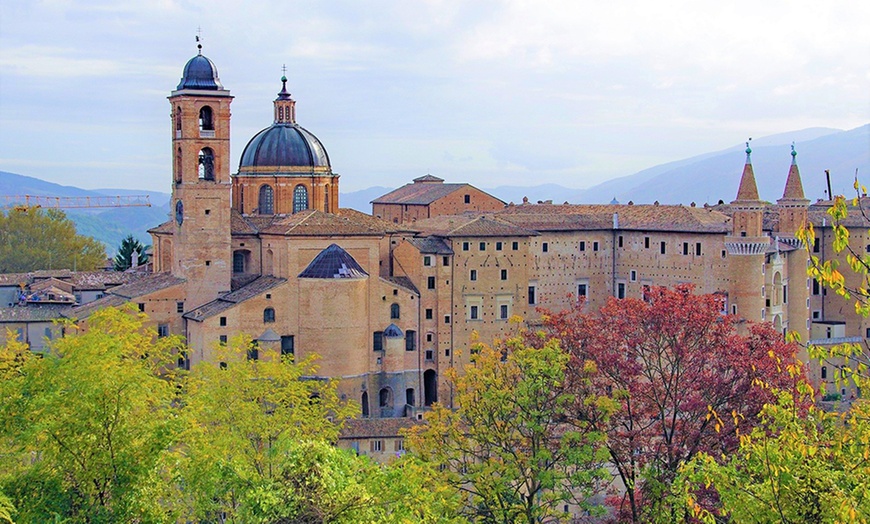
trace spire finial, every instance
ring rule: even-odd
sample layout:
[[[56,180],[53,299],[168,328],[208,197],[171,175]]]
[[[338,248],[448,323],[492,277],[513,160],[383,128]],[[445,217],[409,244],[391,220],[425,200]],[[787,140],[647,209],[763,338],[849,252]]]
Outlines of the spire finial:
[[[795,146],[794,142],[792,142],[791,147],[792,164],[795,165],[796,165],[796,158],[797,154],[795,150]]]
[[[196,39],[198,52],[198,55],[202,55],[201,32],[202,34],[201,26],[198,26],[197,31]]]
[[[752,139],[753,138],[749,137],[746,143],[746,151],[745,149],[746,157],[746,164],[751,164],[751,157],[750,159],[751,152],[750,143]]]

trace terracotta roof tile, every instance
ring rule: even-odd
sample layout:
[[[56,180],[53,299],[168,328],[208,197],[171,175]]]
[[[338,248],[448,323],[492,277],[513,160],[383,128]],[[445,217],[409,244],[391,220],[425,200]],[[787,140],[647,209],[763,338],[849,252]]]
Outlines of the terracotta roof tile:
[[[797,164],[793,162],[790,167],[782,199],[785,200],[805,200],[803,187]]]
[[[126,284],[112,288],[109,292],[114,295],[120,296],[129,299],[140,297],[154,292],[184,283],[184,279],[179,278],[174,276],[169,273],[156,273],[158,274],[142,275],[137,279],[133,280]]]
[[[413,283],[410,278],[406,277],[381,277],[380,280],[405,289],[410,292],[419,295],[419,291]]]
[[[279,218],[269,226],[261,230],[262,233],[293,236],[383,236],[384,231],[366,222],[353,219],[348,216],[341,216],[314,210],[309,210]]]
[[[463,189],[470,188],[477,189],[466,183],[432,183],[435,181],[416,181],[413,183],[407,184],[372,201],[373,204],[395,204],[418,205],[427,205],[449,195],[454,192]]]
[[[272,276],[261,276],[249,284],[191,311],[184,314],[183,317],[190,320],[201,321],[227,310],[242,302],[260,295],[286,282],[286,279]]]
[[[352,419],[345,421],[339,437],[340,440],[348,440],[366,438],[374,438],[399,437],[401,431],[424,423],[411,418],[366,418],[364,419]]]
[[[535,236],[537,232],[518,225],[512,221],[503,219],[500,213],[496,215],[483,215],[475,213],[467,213],[460,215],[446,215],[420,220],[414,223],[415,228],[423,235],[431,235],[443,237],[500,237],[523,236]]]
[[[758,201],[759,197],[753,169],[751,164],[747,161],[741,178],[736,200],[733,202]]]
[[[538,231],[562,231],[614,229],[658,231],[684,231],[718,233],[729,231],[729,216],[710,208],[662,205],[579,205],[525,204],[517,206],[510,206],[497,214],[498,218],[505,220],[526,228]]]
[[[164,233],[162,234],[170,233],[168,234],[174,233],[174,220],[169,220],[159,225],[147,230],[148,233]]]
[[[416,237],[408,238],[407,241],[422,253],[426,254],[449,255],[453,254],[452,248],[441,238],[431,236],[427,237]]]
[[[102,309],[109,307],[118,307],[129,302],[128,298],[109,294],[100,299],[78,306],[69,306],[62,311],[63,316],[68,318],[83,319],[88,317],[96,311]]]
[[[398,224],[364,213],[360,211],[348,208],[342,208],[338,210],[338,215],[355,221],[362,224],[363,223],[375,230],[381,230],[387,233],[404,232],[411,232],[416,230],[409,224]]]
[[[32,322],[41,321],[49,321],[62,318],[62,311],[69,307],[67,304],[42,304],[38,305],[33,305],[4,307],[0,308],[0,323]]]

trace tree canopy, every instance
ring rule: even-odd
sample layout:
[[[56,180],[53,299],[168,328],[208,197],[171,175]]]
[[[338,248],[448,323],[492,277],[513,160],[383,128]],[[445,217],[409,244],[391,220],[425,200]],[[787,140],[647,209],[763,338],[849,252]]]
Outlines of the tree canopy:
[[[61,210],[49,209],[29,208],[25,210],[11,209],[6,212],[0,211],[0,273],[25,272],[48,269],[92,270],[102,266],[106,259],[105,248],[101,243],[89,237],[78,235],[74,225]]]
[[[570,517],[563,510],[563,504],[573,503],[584,509],[592,509],[589,498],[606,475],[603,466],[606,455],[601,447],[604,436],[572,413],[575,404],[589,402],[604,407],[613,405],[608,397],[584,397],[565,389],[565,374],[568,357],[553,340],[539,348],[526,347],[518,337],[493,347],[483,344],[476,346],[471,365],[465,367],[464,375],[450,369],[448,379],[455,389],[457,408],[453,410],[437,404],[426,417],[427,424],[413,428],[408,435],[409,448],[424,460],[446,471],[451,485],[465,500],[463,514],[472,521],[498,523],[557,521]],[[594,373],[594,365],[585,368],[588,374]]]
[[[733,317],[722,314],[721,296],[693,294],[690,285],[671,288],[652,287],[644,299],[611,299],[596,312],[585,312],[582,301],[568,311],[544,314],[544,330],[532,337],[533,344],[557,338],[573,359],[567,369],[582,369],[587,361],[595,362],[598,372],[590,378],[597,395],[612,394],[620,408],[602,417],[595,404],[578,405],[577,417],[587,420],[605,435],[611,462],[624,488],[624,494],[610,499],[619,519],[635,522],[657,519],[673,521],[680,509],[670,504],[670,489],[681,465],[701,451],[720,453],[737,448],[737,439],[727,430],[736,418],[750,426],[764,403],[774,397],[756,384],[763,382],[789,388],[797,380],[782,371],[796,364],[796,345],[788,344],[768,324],[751,326],[744,334],[739,334]],[[728,418],[716,419],[711,412],[728,413]]]
[[[134,252],[136,257],[136,265],[146,264],[149,260],[149,256],[147,253],[149,246],[145,246],[131,235],[127,235],[118,247],[118,251],[113,260],[113,266],[115,271],[124,271],[133,266],[133,258]]]

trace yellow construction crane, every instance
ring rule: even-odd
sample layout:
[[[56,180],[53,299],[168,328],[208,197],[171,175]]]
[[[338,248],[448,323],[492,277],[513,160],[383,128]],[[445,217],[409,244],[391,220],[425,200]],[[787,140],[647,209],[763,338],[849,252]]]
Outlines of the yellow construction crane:
[[[30,208],[54,208],[58,209],[81,208],[137,207],[151,207],[149,195],[105,196],[89,196],[67,197],[32,195],[0,195],[0,203],[2,208],[11,208],[19,210],[26,210]]]

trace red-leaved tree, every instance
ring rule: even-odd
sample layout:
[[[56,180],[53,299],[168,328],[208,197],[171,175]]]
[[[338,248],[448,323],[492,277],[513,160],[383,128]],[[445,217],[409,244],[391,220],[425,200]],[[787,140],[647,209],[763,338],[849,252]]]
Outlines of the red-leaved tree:
[[[590,360],[598,367],[593,386],[600,394],[611,394],[621,405],[620,411],[607,417],[600,416],[595,405],[579,405],[577,416],[590,421],[606,434],[612,465],[625,487],[624,493],[610,497],[617,520],[633,522],[656,520],[672,521],[680,507],[669,503],[670,487],[680,465],[702,450],[717,457],[737,448],[736,425],[743,431],[751,425],[764,402],[770,400],[770,395],[757,380],[789,391],[797,381],[800,367],[796,363],[796,346],[787,342],[768,324],[742,324],[734,317],[722,314],[722,296],[692,294],[692,285],[650,289],[644,300],[611,298],[599,311],[586,313],[582,302],[571,309],[558,313],[544,312],[544,329],[532,337],[540,342],[555,337],[573,359],[569,369],[586,370]],[[586,390],[589,386],[587,375],[581,385]]]

